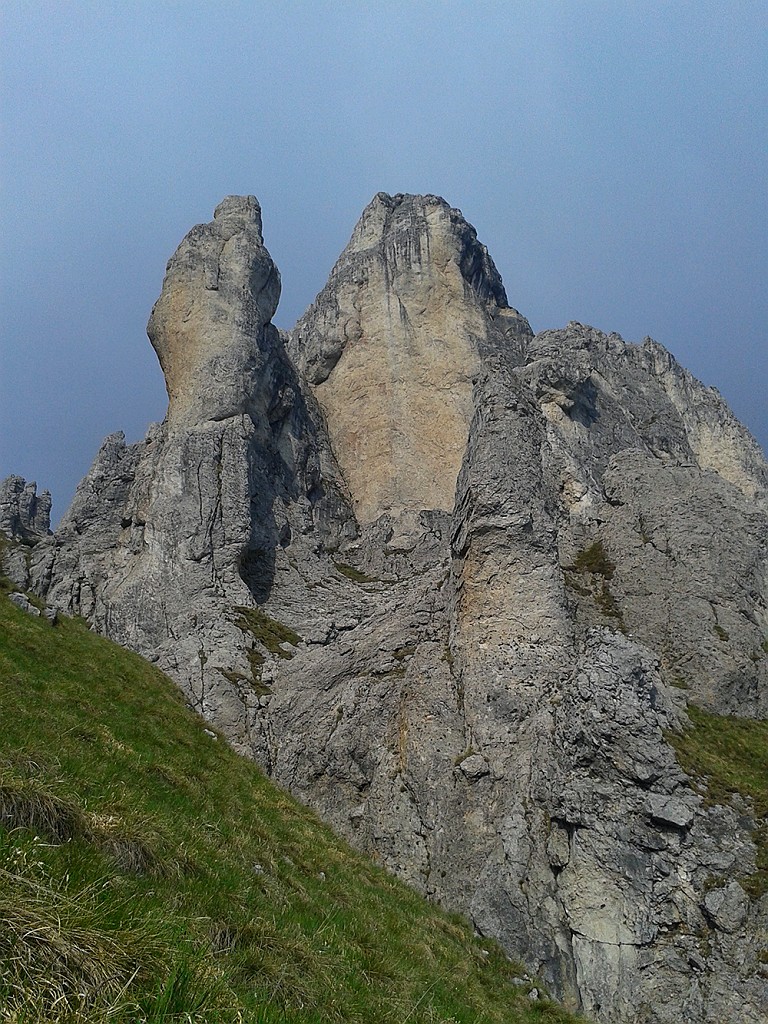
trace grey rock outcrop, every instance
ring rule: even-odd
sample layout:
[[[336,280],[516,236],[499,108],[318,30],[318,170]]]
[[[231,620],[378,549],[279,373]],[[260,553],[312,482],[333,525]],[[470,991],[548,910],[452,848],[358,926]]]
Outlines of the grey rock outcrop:
[[[255,639],[242,616],[269,595],[276,575],[294,573],[284,549],[291,543],[308,557],[317,546],[337,544],[351,517],[330,446],[318,426],[320,415],[286,355],[284,340],[270,321],[279,293],[279,275],[262,243],[259,205],[253,197],[230,197],[218,206],[213,223],[193,228],[169,262],[161,294],[150,316],[148,332],[166,374],[170,406],[164,423],[151,428],[145,440],[129,447],[120,433],[107,437],[53,539],[35,554],[35,577],[39,589],[63,612],[86,616],[96,628],[153,660],[177,679],[191,703],[228,735],[237,748],[251,753],[251,720],[262,692]]]
[[[0,572],[23,591],[30,585],[31,548],[50,534],[51,495],[46,489],[38,496],[36,483],[27,481],[19,476],[10,476],[0,482],[0,541],[5,537],[6,543],[0,545]]]
[[[17,592],[13,592],[8,595],[9,601],[21,610],[35,617],[40,617],[40,610],[31,603],[24,593]]]
[[[326,286],[289,336],[271,325],[280,279],[263,245],[259,205],[252,197],[229,197],[210,223],[193,229],[173,256],[148,328],[168,383],[169,415],[136,446],[108,437],[56,535],[33,548],[32,577],[50,604],[88,617],[98,629],[159,662],[209,720],[358,846],[432,898],[463,912],[541,976],[560,999],[609,1024],[712,1024],[728,1019],[754,1024],[768,1019],[768,989],[761,964],[768,900],[751,898],[739,881],[756,870],[755,824],[748,805],[708,806],[679,766],[667,734],[686,727],[686,699],[721,713],[765,717],[768,706],[768,470],[757,446],[715,393],[695,380],[655,341],[634,345],[579,324],[533,336],[527,321],[510,306],[494,263],[462,215],[436,196],[378,196],[367,207]]]
[[[223,420],[251,411],[257,419],[268,411],[259,404],[266,396],[259,382],[275,342],[266,339],[277,332],[269,326],[280,296],[280,275],[263,244],[260,206],[254,196],[230,196],[217,206],[212,223],[197,226],[188,233],[167,266],[163,290],[152,311],[147,331],[164,373],[169,399],[167,422],[174,429]]]
[[[46,489],[38,496],[36,484],[25,480],[18,476],[10,476],[0,482],[0,532],[13,539],[32,544],[50,534],[51,495]]]

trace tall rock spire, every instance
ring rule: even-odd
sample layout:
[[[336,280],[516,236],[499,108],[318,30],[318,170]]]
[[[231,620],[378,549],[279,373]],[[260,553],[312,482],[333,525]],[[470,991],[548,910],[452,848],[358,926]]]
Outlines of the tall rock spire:
[[[147,330],[164,372],[169,399],[168,420],[173,427],[218,420],[249,411],[259,391],[258,377],[264,362],[262,336],[277,307],[280,294],[280,275],[263,243],[260,205],[254,196],[228,196],[217,206],[212,222],[195,226],[185,237],[168,264],[161,294],[152,311]]]
[[[352,494],[356,514],[362,523],[370,523],[382,514],[428,509],[451,510],[473,410],[473,382],[490,350],[504,351],[532,335],[526,320],[508,305],[502,281],[489,254],[461,213],[436,196],[377,194],[365,209],[327,284],[293,332],[289,352],[310,383],[326,417],[332,445]]]

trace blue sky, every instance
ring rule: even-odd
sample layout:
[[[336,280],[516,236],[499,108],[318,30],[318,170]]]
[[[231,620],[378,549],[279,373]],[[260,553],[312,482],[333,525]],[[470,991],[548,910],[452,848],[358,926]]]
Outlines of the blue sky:
[[[6,0],[0,12],[0,180],[4,196],[0,213],[0,476],[16,472],[53,491],[55,516],[60,516],[104,435],[120,428],[134,441],[166,411],[163,380],[144,330],[167,260],[184,234],[229,193],[255,193],[263,205],[265,240],[283,275],[283,297],[275,321],[289,328],[322,286],[363,207],[378,190],[441,193],[474,224],[502,273],[510,300],[539,330],[579,320],[637,341],[650,333],[705,383],[716,386],[766,449],[768,430],[764,385],[767,375],[768,9],[763,2],[647,2],[586,0],[525,2],[226,2],[17,2]]]

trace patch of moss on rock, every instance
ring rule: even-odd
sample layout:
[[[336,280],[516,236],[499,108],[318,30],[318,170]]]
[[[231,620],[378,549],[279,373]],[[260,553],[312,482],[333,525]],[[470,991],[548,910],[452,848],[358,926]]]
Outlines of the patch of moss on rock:
[[[334,565],[337,571],[343,576],[353,582],[360,584],[381,582],[375,578],[369,576],[352,566],[342,562],[334,561]]]
[[[572,569],[577,572],[600,575],[607,580],[612,580],[616,566],[606,554],[601,540],[597,540],[587,548],[579,552],[576,557]]]
[[[237,606],[235,610],[239,613],[236,623],[241,630],[249,633],[271,653],[283,659],[289,659],[293,656],[291,652],[285,651],[281,645],[285,643],[295,646],[302,642],[302,637],[289,627],[267,615],[262,609]],[[263,664],[263,656],[259,655],[262,659],[259,664]]]
[[[564,567],[566,585],[578,594],[591,597],[604,617],[615,620],[619,631],[626,632],[622,609],[609,587],[609,581],[613,578],[616,567],[605,551],[601,540],[597,540],[577,554],[572,565]]]

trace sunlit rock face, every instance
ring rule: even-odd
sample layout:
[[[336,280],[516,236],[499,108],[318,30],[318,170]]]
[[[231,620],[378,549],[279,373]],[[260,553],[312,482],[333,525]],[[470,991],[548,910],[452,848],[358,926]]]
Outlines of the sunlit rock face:
[[[150,657],[174,677],[194,707],[355,844],[429,896],[464,914],[542,977],[554,995],[605,1024],[764,1024],[768,1011],[763,958],[768,905],[745,880],[756,870],[755,822],[747,802],[710,806],[679,766],[668,734],[686,727],[686,702],[735,716],[768,716],[768,468],[756,444],[714,391],[704,387],[650,338],[637,346],[578,322],[533,336],[526,320],[510,306],[491,258],[461,214],[436,196],[377,195],[366,209],[327,284],[290,336],[271,325],[280,281],[262,240],[259,205],[253,197],[226,198],[211,223],[193,228],[172,259],[148,329],[167,379],[167,419],[134,446],[116,434],[106,440],[54,538],[37,537],[23,568],[50,605],[86,616],[99,630]],[[11,514],[27,492],[17,479],[6,491]]]
[[[290,354],[311,385],[327,419],[329,435],[351,493],[359,522],[369,524],[384,512],[395,514],[426,509],[452,511],[456,480],[466,446],[473,409],[473,381],[482,367],[482,355],[510,328],[524,336],[531,333],[525,320],[508,307],[502,282],[490,256],[460,213],[435,196],[379,195],[367,206],[326,286],[292,333]]]
[[[280,274],[263,244],[261,210],[254,196],[229,196],[217,206],[212,223],[199,225],[189,232],[167,265],[162,292],[152,311],[147,331],[164,373],[169,399],[168,424],[189,426],[208,420],[221,420],[247,411],[262,393],[257,381],[263,368],[262,333],[275,330],[270,323],[280,296]]]

